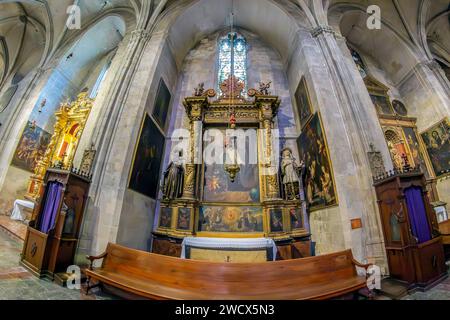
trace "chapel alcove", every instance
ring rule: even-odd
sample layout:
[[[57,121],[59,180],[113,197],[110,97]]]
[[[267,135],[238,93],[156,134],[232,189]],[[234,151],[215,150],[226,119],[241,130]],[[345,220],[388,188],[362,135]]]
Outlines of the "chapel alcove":
[[[280,254],[285,258],[307,256],[311,254],[309,223],[304,201],[300,202],[300,190],[296,190],[299,195],[298,201],[284,203],[279,189],[269,204],[264,193],[266,188],[259,161],[263,153],[260,140],[264,138],[257,129],[279,130],[280,138],[273,147],[278,158],[283,148],[291,150],[294,158],[298,159],[297,136],[297,124],[288,80],[280,56],[256,34],[242,28],[231,31],[227,28],[213,33],[200,41],[186,56],[178,81],[169,124],[169,136],[178,129],[188,129],[193,133],[192,119],[203,122],[203,138],[209,139],[209,133],[217,131],[223,133],[230,128],[230,112],[234,114],[237,129],[243,130],[245,135],[255,128],[255,134],[246,140],[245,160],[255,156],[259,162],[254,165],[240,165],[231,182],[225,165],[205,166],[203,161],[196,169],[191,196],[186,197],[186,192],[177,200],[162,198],[159,213],[155,219],[155,229],[153,245],[153,252],[180,256],[180,242],[187,236],[223,238],[235,238],[270,237],[276,239],[280,245]],[[173,139],[167,143],[164,171],[172,165],[173,156],[188,156],[186,150],[175,149],[177,143]],[[264,124],[257,112],[265,103],[271,111],[273,124]],[[224,93],[231,80],[242,84],[237,95],[232,92]],[[188,165],[183,167],[184,185],[190,183],[186,171],[191,171]],[[266,92],[257,91],[261,82],[267,85]],[[237,77],[236,81],[229,78],[231,67]],[[202,114],[194,116],[190,112],[202,108]],[[210,88],[216,91],[216,96],[208,96],[211,92]],[[280,188],[280,179],[276,176],[275,183]],[[252,94],[250,98],[247,90],[254,87]],[[233,53],[232,63],[229,57]],[[160,194],[165,192],[161,187]],[[230,48],[231,41],[235,45]],[[204,89],[206,97],[202,97]],[[164,122],[160,128],[165,128]]]

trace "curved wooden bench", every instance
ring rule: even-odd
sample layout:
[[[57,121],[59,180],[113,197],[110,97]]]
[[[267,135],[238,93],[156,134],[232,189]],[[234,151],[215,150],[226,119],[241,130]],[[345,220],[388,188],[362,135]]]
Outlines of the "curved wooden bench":
[[[439,230],[442,236],[442,240],[444,247],[445,255],[446,259],[449,259],[450,257],[450,220],[447,220],[440,223],[439,224]]]
[[[152,299],[189,300],[264,300],[329,299],[355,292],[366,287],[366,277],[357,275],[356,266],[367,269],[370,265],[363,265],[354,260],[351,250],[320,256],[300,259],[261,263],[219,263],[180,259],[136,250],[109,243],[105,253],[99,256],[90,256],[91,268],[86,273],[88,280],[88,294],[90,280],[95,279],[102,283],[112,286],[141,297]],[[92,268],[92,263],[99,259],[104,259],[101,268],[96,269]]]

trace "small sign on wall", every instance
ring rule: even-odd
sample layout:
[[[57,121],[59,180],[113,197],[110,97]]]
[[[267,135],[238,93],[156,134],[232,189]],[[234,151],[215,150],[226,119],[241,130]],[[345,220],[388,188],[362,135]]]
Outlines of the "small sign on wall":
[[[362,227],[362,220],[359,218],[355,219],[352,219],[351,222],[351,226],[352,230],[359,229],[363,228]]]

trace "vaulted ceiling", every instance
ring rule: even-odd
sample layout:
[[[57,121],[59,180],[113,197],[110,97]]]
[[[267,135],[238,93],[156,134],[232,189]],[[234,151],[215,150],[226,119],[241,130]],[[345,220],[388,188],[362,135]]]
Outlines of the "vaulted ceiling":
[[[69,30],[66,25],[68,17],[67,8],[75,3],[81,8],[81,18],[82,26],[90,26],[105,14],[110,13],[127,13],[131,16],[139,10],[141,0],[21,0],[17,1],[3,0],[0,3],[0,88],[20,81],[33,69],[42,65],[52,57],[58,49],[68,42],[69,47],[75,43],[74,35],[87,30]]]
[[[346,38],[348,42],[359,50],[362,54],[370,56],[378,63],[381,69],[388,73],[394,83],[400,82],[410,70],[420,61],[436,59],[450,66],[450,0],[374,0],[370,1],[354,0],[324,0],[327,4],[328,22]],[[368,30],[367,25],[367,18],[366,7],[371,4],[380,6],[382,26],[380,30]]]
[[[167,20],[172,26],[170,41],[176,55],[180,58],[205,35],[225,26],[230,9],[234,4],[236,17],[236,25],[258,33],[286,59],[289,57],[289,43],[298,26],[311,27],[328,24],[332,25],[353,44],[366,54],[372,55],[391,76],[394,82],[400,80],[417,61],[435,58],[450,66],[450,0],[243,0],[28,0],[1,0],[0,5],[0,90],[12,83],[19,81],[34,68],[41,66],[59,54],[58,50],[67,49],[74,45],[82,33],[107,15],[119,15],[124,19],[128,30],[147,27],[149,23]],[[383,28],[379,31],[369,31],[366,26],[367,15],[365,10],[369,4],[378,4],[381,9]],[[81,14],[83,30],[68,30],[66,26],[67,8],[76,2],[81,9]]]

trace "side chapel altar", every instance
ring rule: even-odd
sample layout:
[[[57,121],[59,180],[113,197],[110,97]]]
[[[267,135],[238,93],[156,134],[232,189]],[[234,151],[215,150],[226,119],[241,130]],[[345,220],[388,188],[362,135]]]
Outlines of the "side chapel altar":
[[[184,99],[184,105],[189,123],[189,150],[172,150],[173,157],[164,174],[162,189],[163,196],[156,229],[154,233],[153,252],[173,256],[181,256],[181,243],[185,237],[204,237],[229,239],[262,238],[276,242],[278,249],[278,259],[288,259],[310,255],[310,238],[309,221],[304,197],[303,182],[304,166],[294,158],[292,150],[288,147],[281,150],[274,123],[281,103],[280,98],[269,93],[270,83],[260,83],[260,89],[251,89],[244,95],[244,83],[232,75],[220,85],[221,93],[216,99],[217,94],[214,89],[205,90],[201,83],[192,96]],[[205,159],[212,137],[216,138],[216,143],[223,139],[225,162],[212,162]],[[230,256],[225,254],[221,257],[225,260]]]
[[[212,238],[190,237],[185,237],[182,243],[181,259],[187,259],[202,260],[220,262],[256,262],[275,261],[277,254],[277,248],[273,239],[263,238],[248,238],[244,239],[224,238]]]

